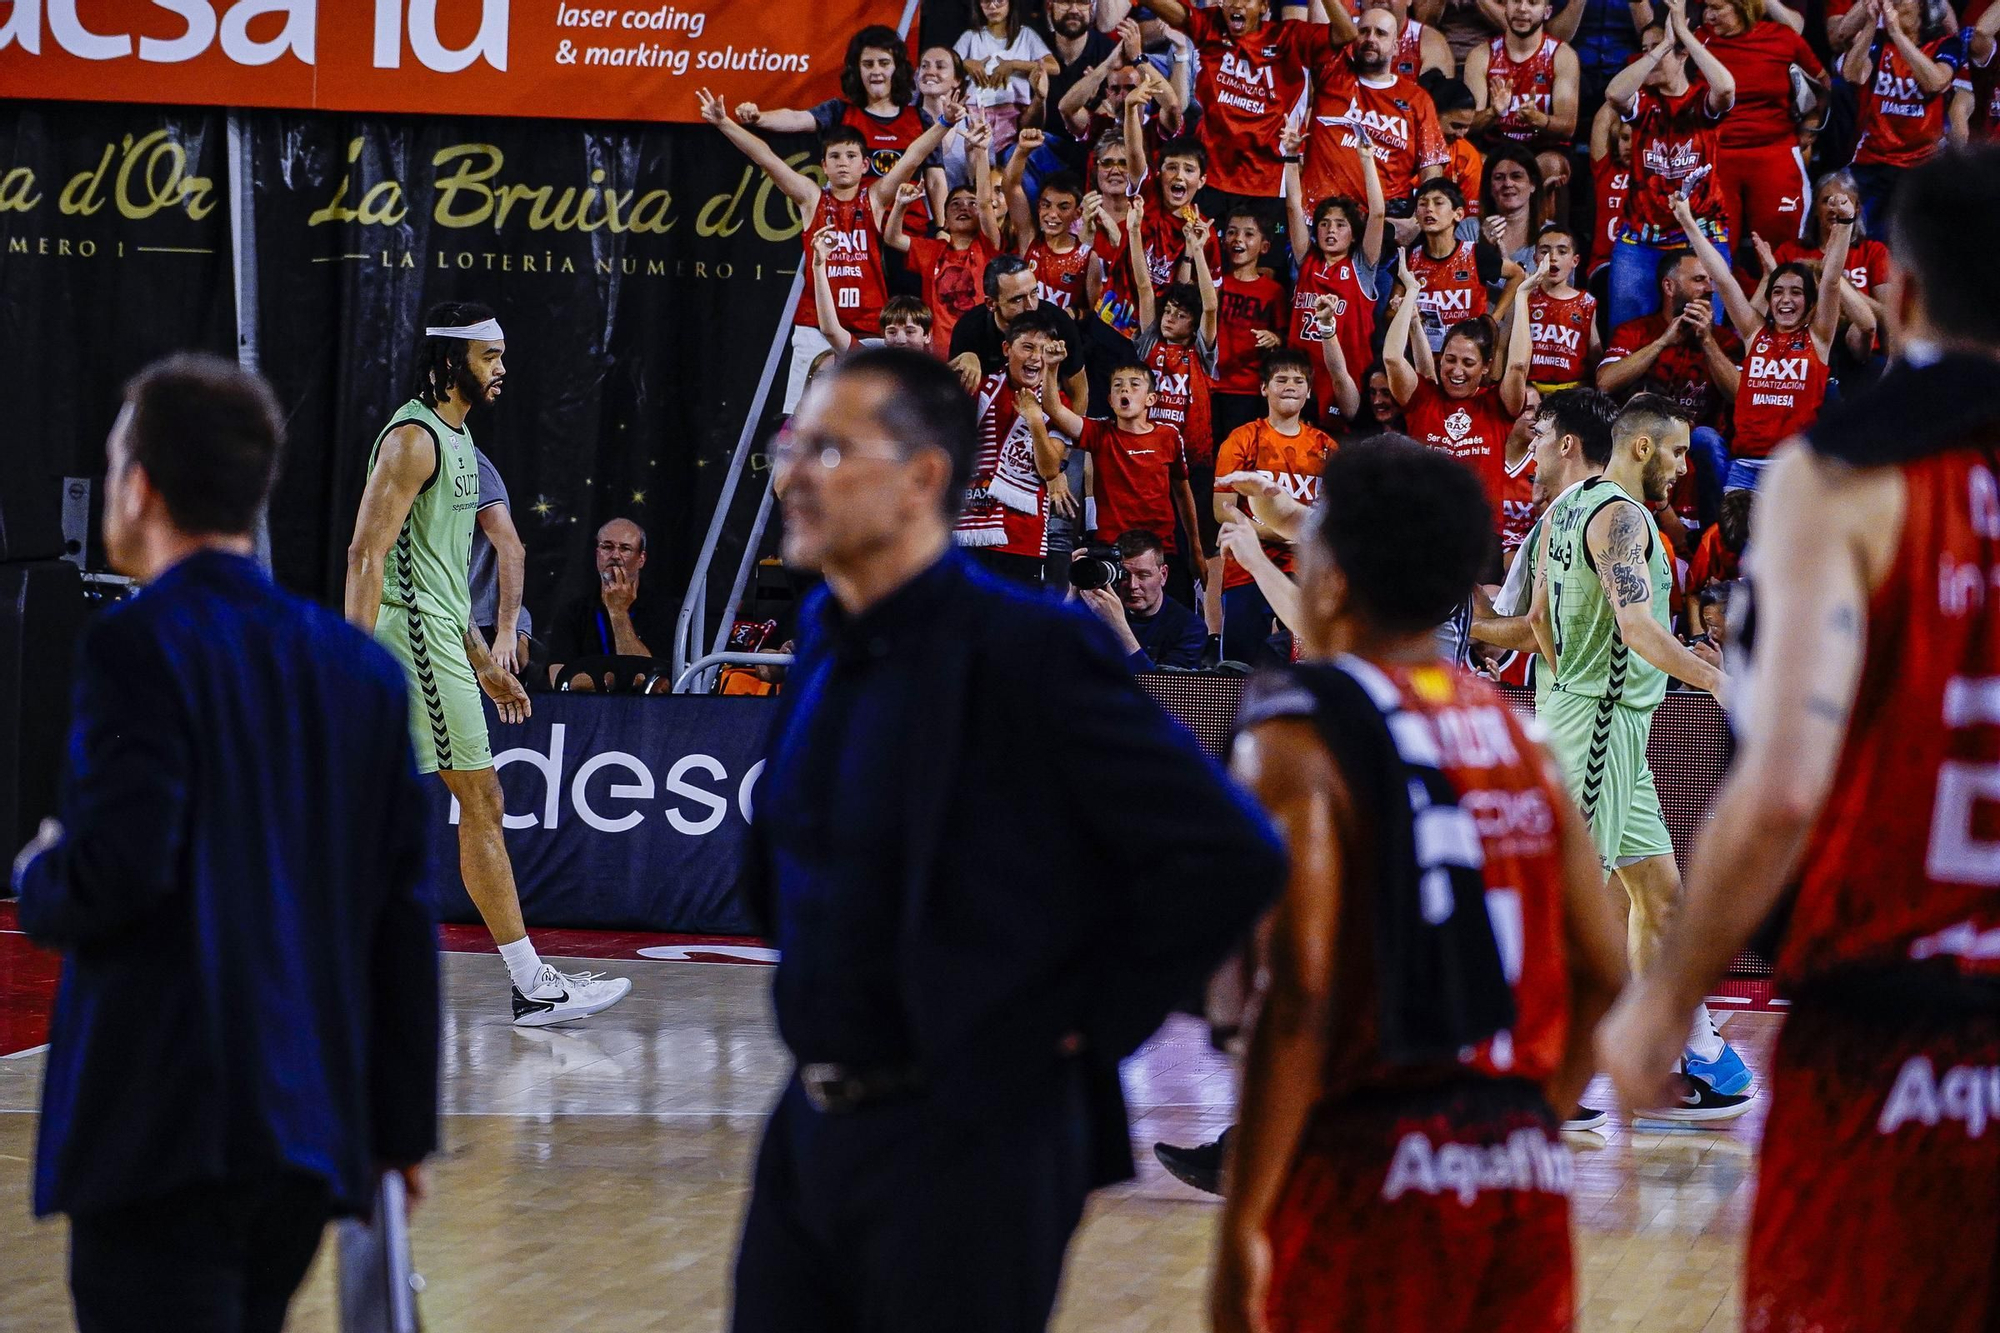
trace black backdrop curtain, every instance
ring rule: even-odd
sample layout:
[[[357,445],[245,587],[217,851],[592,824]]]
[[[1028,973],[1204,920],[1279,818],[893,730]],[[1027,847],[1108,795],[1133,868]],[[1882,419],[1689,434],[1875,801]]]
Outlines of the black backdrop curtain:
[[[235,112],[247,145],[258,357],[289,415],[289,449],[270,515],[273,563],[281,583],[310,595],[337,600],[368,451],[385,417],[406,398],[423,309],[439,300],[479,300],[496,308],[508,335],[508,380],[502,401],[473,415],[470,429],[505,477],[529,556],[528,601],[545,615],[564,592],[587,585],[593,529],[610,516],[630,516],[649,531],[649,585],[676,599],[686,581],[801,255],[793,210],[715,131],[702,126]],[[226,112],[19,102],[1,107],[0,198],[0,333],[9,377],[8,448],[38,449],[61,474],[98,474],[119,383],[152,357],[183,346],[228,353],[235,345]],[[803,164],[804,141],[774,145]]]

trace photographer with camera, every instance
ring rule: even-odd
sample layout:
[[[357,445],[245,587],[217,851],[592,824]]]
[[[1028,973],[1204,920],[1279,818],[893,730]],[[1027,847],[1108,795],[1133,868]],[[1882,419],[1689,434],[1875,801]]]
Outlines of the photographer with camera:
[[[1165,595],[1168,574],[1165,544],[1159,535],[1143,528],[1124,531],[1113,546],[1092,545],[1078,549],[1072,556],[1070,584],[1082,602],[1112,629],[1134,671],[1199,668],[1207,641],[1206,627],[1190,609]]]

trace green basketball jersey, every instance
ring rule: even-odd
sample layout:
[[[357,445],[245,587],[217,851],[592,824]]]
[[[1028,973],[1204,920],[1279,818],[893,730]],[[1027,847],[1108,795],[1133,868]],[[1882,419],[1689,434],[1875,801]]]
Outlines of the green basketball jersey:
[[[367,469],[372,474],[383,438],[400,425],[416,423],[431,435],[438,453],[437,469],[415,499],[384,569],[383,604],[412,609],[444,620],[462,634],[470,621],[469,554],[479,501],[478,468],[472,438],[467,430],[452,427],[419,400],[411,399],[395,412],[371,448]]]
[[[1584,534],[1591,520],[1605,505],[1631,499],[1620,486],[1600,476],[1591,478],[1552,502],[1543,520],[1549,533],[1547,577],[1549,610],[1556,643],[1553,690],[1605,700],[1648,711],[1662,702],[1667,684],[1666,674],[1631,651],[1617,631],[1615,611],[1590,558]],[[1640,508],[1648,532],[1647,557],[1653,616],[1664,627],[1670,627],[1672,572],[1651,517]]]

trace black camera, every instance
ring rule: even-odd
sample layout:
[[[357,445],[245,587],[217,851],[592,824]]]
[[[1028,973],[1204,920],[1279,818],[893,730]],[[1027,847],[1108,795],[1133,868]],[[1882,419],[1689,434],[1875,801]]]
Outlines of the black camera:
[[[1117,548],[1109,545],[1092,545],[1082,548],[1082,555],[1073,558],[1069,573],[1071,585],[1078,590],[1117,589],[1129,577]]]

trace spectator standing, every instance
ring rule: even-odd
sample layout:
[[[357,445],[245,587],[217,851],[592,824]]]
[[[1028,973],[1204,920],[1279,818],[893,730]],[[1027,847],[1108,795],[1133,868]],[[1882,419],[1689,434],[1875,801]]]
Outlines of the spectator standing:
[[[821,165],[828,184],[821,187],[786,163],[761,138],[733,119],[722,98],[704,89],[697,92],[703,119],[720,129],[792,202],[807,223],[801,235],[807,263],[811,263],[817,235],[830,229],[840,241],[827,269],[844,329],[859,337],[879,336],[881,311],[888,295],[882,255],[882,222],[900,187],[935,149],[951,126],[944,120],[936,121],[871,184],[866,184],[869,168],[866,141],[860,131],[843,124],[828,129],[822,136]],[[816,359],[832,346],[820,331],[816,302],[802,294],[794,319],[791,366],[784,409],[794,411]]]
[[[1450,154],[1431,98],[1412,78],[1396,69],[1397,27],[1394,13],[1377,5],[1359,15],[1356,41],[1344,50],[1333,52],[1315,68],[1301,175],[1302,206],[1311,213],[1328,197],[1364,198],[1367,186],[1362,160],[1367,157],[1375,166],[1382,195],[1401,215],[1408,216],[1411,193],[1419,182],[1442,174]],[[1382,205],[1370,204],[1370,217],[1381,211]]]
[[[1530,381],[1541,394],[1578,387],[1589,379],[1601,352],[1595,297],[1573,285],[1579,258],[1573,233],[1553,222],[1543,227],[1536,243],[1536,263],[1541,275],[1539,282],[1525,283],[1515,309],[1526,309],[1533,349]]]
[[[1833,227],[1825,258],[1817,275],[1803,264],[1777,265],[1756,302],[1745,295],[1721,252],[1694,231],[1695,249],[1746,349],[1733,386],[1734,434],[1722,490],[1754,489],[1772,451],[1783,441],[1808,429],[1818,416],[1827,391],[1830,358],[1840,316],[1840,296],[1852,218],[1842,217]],[[1687,203],[1679,199],[1676,206],[1684,215]]]
[[[1261,357],[1284,342],[1286,293],[1267,270],[1266,259],[1270,246],[1264,212],[1248,205],[1237,205],[1225,216],[1224,251],[1228,267],[1219,288],[1219,372],[1211,398],[1216,433],[1226,436],[1237,428],[1265,414],[1260,373]]]
[[[1886,207],[1902,175],[1936,155],[1946,142],[1946,105],[1962,59],[1962,43],[1952,31],[1947,0],[1865,0],[1865,8],[1875,21],[1857,27],[1840,61],[1841,76],[1860,90],[1858,125],[1860,135],[1851,168],[1861,190],[1862,215],[1872,230],[1881,231],[1886,223]]]
[[[1003,335],[1016,319],[1033,312],[1044,313],[1063,352],[1058,373],[1059,385],[1079,409],[1089,400],[1082,337],[1069,313],[1040,301],[1035,270],[1018,255],[1000,254],[989,261],[981,280],[986,299],[984,308],[962,315],[955,325],[949,347],[950,360],[969,390],[984,377],[1004,370],[1008,362]]]
[[[944,119],[947,106],[967,104],[969,84],[962,59],[949,46],[934,46],[922,51],[915,70],[918,109],[933,120]],[[948,136],[935,155],[939,168],[943,171],[946,191],[972,185],[971,165],[963,136]]]
[[[1200,133],[1208,160],[1211,189],[1271,208],[1283,188],[1278,136],[1307,89],[1307,72],[1354,37],[1354,25],[1344,5],[1334,4],[1328,25],[1270,18],[1267,0],[1232,0],[1213,8],[1195,9],[1179,0],[1149,0],[1149,6],[1164,22],[1189,34],[1202,62],[1195,96],[1203,111]],[[1235,200],[1221,200],[1205,212],[1223,213]]]
[[[1152,421],[1150,414],[1156,402],[1154,372],[1135,358],[1112,367],[1109,375],[1111,420],[1084,420],[1075,443],[1093,461],[1092,520],[1089,526],[1096,541],[1108,543],[1131,529],[1144,529],[1159,536],[1169,553],[1183,552],[1175,528],[1198,542],[1199,528],[1183,442],[1173,425]],[[1189,593],[1205,572],[1197,552],[1185,551]]]
[[[1100,65],[1117,49],[1118,43],[1093,24],[1094,0],[1046,0],[1043,11],[1043,36],[1057,67],[1049,78],[1046,99],[1050,109],[1060,105],[1071,87],[1090,70]]]
[[[1625,204],[1619,240],[1613,248],[1607,299],[1609,319],[1614,328],[1657,310],[1659,256],[1688,248],[1688,240],[1673,217],[1672,194],[1688,194],[1696,221],[1712,242],[1729,246],[1723,197],[1715,175],[1720,143],[1716,128],[1734,103],[1734,77],[1687,28],[1684,0],[1667,0],[1668,21],[1664,39],[1610,81],[1605,100],[1633,127],[1633,179]],[[1701,79],[1690,82],[1687,66],[1691,60]]]
[[[1212,506],[1218,524],[1252,518],[1235,489],[1221,487],[1220,478],[1239,472],[1256,472],[1277,483],[1291,497],[1308,506],[1317,498],[1319,478],[1327,457],[1339,447],[1333,437],[1302,419],[1310,400],[1311,362],[1297,349],[1281,347],[1266,355],[1261,374],[1268,414],[1233,431],[1218,446]],[[1225,559],[1222,582],[1222,654],[1239,660],[1258,662],[1271,635],[1272,607],[1248,570],[1233,560]],[[1291,571],[1290,541],[1260,523],[1256,528],[1268,554],[1281,571]]]
[[[907,252],[908,265],[921,278],[924,304],[933,312],[932,349],[942,356],[949,347],[957,319],[982,304],[984,271],[998,251],[1000,231],[992,207],[991,172],[986,153],[989,131],[982,125],[968,123],[964,137],[972,157],[974,187],[954,189],[945,200],[942,237],[910,235],[905,227],[906,211],[921,195],[914,183],[907,183],[898,191],[882,238],[887,247]]]
[[[1415,81],[1433,73],[1447,80],[1456,77],[1457,61],[1444,34],[1413,14],[1411,0],[1364,0],[1351,6],[1358,27],[1370,8],[1385,8],[1392,15],[1395,49],[1390,66],[1394,73]]]
[[[1589,146],[1594,196],[1594,223],[1589,249],[1589,276],[1594,289],[1600,276],[1608,271],[1611,256],[1622,231],[1624,205],[1631,184],[1633,128],[1609,106],[1601,107],[1593,122]]]
[[[1065,170],[1044,179],[1038,198],[1030,205],[1023,183],[1024,164],[1043,138],[1043,130],[1024,128],[1002,178],[1018,253],[1035,270],[1037,299],[1073,315],[1085,308],[1088,270],[1093,260],[1094,226],[1084,220],[1081,206],[1084,192],[1077,178]]]
[[[1580,70],[1576,51],[1548,31],[1550,0],[1503,0],[1504,25],[1500,34],[1469,50],[1461,76],[1477,107],[1472,132],[1495,142],[1506,141],[1551,157],[1540,173],[1546,176],[1565,168],[1577,127]]]
[[[1476,110],[1470,92],[1455,80],[1440,80],[1428,85],[1446,146],[1446,161],[1442,177],[1452,182],[1458,190],[1462,200],[1471,201],[1471,212],[1475,214],[1483,175],[1484,155],[1474,143],[1470,133]]]
[[[1063,470],[1068,441],[1079,437],[1083,422],[1062,403],[1053,374],[1064,353],[1052,310],[1027,311],[1010,323],[1004,338],[1005,370],[986,377],[977,388],[980,447],[965,503],[957,519],[956,540],[992,572],[1024,585],[1038,587],[1045,581],[1051,513],[1074,519],[1081,514]]]
[[[1158,170],[1150,175],[1139,198],[1145,206],[1135,213],[1127,206],[1115,238],[1107,237],[1098,247],[1104,266],[1104,287],[1112,299],[1100,303],[1100,311],[1122,311],[1130,325],[1112,325],[1132,337],[1140,326],[1128,255],[1135,244],[1139,247],[1156,292],[1180,281],[1191,281],[1186,223],[1190,216],[1205,216],[1198,205],[1206,183],[1207,156],[1199,141],[1186,135],[1162,145]],[[1224,273],[1222,243],[1214,227],[1203,227],[1204,258],[1212,275]],[[1106,204],[1110,196],[1099,195]]]
[[[1699,33],[1707,49],[1732,72],[1737,99],[1720,126],[1715,174],[1724,207],[1724,228],[1740,255],[1752,232],[1774,245],[1799,237],[1810,197],[1809,179],[1794,114],[1793,68],[1823,87],[1827,75],[1819,58],[1796,30],[1768,14],[1763,0],[1709,0]]]
[[[1465,199],[1454,182],[1443,178],[1423,182],[1416,194],[1415,218],[1422,237],[1398,260],[1415,276],[1417,312],[1424,336],[1433,353],[1441,348],[1447,328],[1488,313],[1488,284],[1503,282],[1511,289],[1519,280],[1523,270],[1483,236],[1463,237],[1458,226],[1465,219]]]
[[[1363,149],[1354,156],[1361,165],[1365,204],[1339,194],[1319,200],[1308,223],[1301,196],[1297,164],[1287,163],[1286,194],[1292,255],[1297,270],[1286,342],[1319,360],[1323,323],[1320,317],[1321,300],[1328,300],[1343,368],[1363,367],[1371,362],[1387,214],[1369,131],[1356,121],[1343,125],[1358,136]],[[1331,430],[1337,416],[1331,375],[1314,370],[1315,403],[1319,421]],[[1363,15],[1363,40],[1380,25],[1373,22],[1386,11],[1372,10]]]
[[[522,602],[525,574],[525,549],[512,520],[508,493],[501,475],[483,451],[474,446],[478,479],[478,508],[469,561],[469,584],[471,596],[471,624],[489,644],[489,652],[496,666],[517,675],[527,666],[533,619]]]
[[[1191,610],[1167,594],[1169,575],[1166,550],[1161,537],[1145,529],[1121,532],[1114,545],[1125,576],[1115,588],[1078,589],[1078,598],[1112,630],[1134,671],[1152,671],[1164,668],[1191,670],[1201,667],[1208,640],[1206,628]]]
[[[992,152],[1003,155],[1013,144],[1023,111],[1031,99],[1030,74],[1039,68],[1046,79],[1061,69],[1039,32],[1024,23],[1021,8],[1025,0],[978,0],[981,24],[964,32],[953,45],[973,85],[973,102],[983,108],[992,132]]]
[[[1611,79],[1643,51],[1642,34],[1657,21],[1654,0],[1568,0],[1551,19],[1551,30],[1576,50],[1579,66],[1579,125],[1593,121],[1605,98],[1605,91]]]
[[[1510,336],[1504,368],[1496,385],[1486,382],[1494,361],[1493,324],[1485,319],[1466,320],[1452,326],[1434,359],[1425,340],[1412,336],[1419,286],[1406,264],[1398,271],[1402,297],[1384,337],[1383,360],[1391,392],[1405,413],[1405,430],[1409,437],[1457,458],[1478,476],[1497,524],[1501,514],[1505,452],[1509,434],[1525,406],[1531,350],[1528,321],[1516,315],[1509,323]],[[1528,274],[1527,285],[1539,285],[1540,271]]]
[[[185,356],[152,365],[130,385],[108,441],[102,536],[111,565],[146,588],[93,620],[77,652],[76,708],[58,812],[13,863],[21,930],[65,958],[49,1036],[32,1187],[36,1215],[69,1214],[70,1279],[78,1328],[94,1333],[212,1330],[277,1333],[331,1216],[369,1214],[381,1169],[401,1170],[414,1200],[423,1196],[422,1161],[438,1146],[439,974],[431,904],[428,800],[415,775],[404,676],[389,654],[331,613],[276,589],[253,561],[254,531],[279,463],[281,412],[264,381],[219,358]]]
[[[907,43],[891,27],[872,24],[859,30],[849,43],[841,77],[841,96],[822,102],[807,110],[762,109],[752,103],[739,104],[733,118],[746,128],[777,134],[817,133],[823,141],[836,126],[847,126],[860,135],[869,179],[884,178],[917,143],[935,121],[914,104],[916,81]],[[912,168],[897,179],[917,179],[925,191],[911,219],[911,226],[926,231],[942,206],[947,179],[936,153],[943,140],[925,142]],[[956,94],[944,103],[952,108],[951,121],[960,118]],[[893,198],[893,188],[882,197]]]
[[[1732,330],[1717,330],[1713,319],[1714,283],[1697,256],[1688,250],[1664,254],[1658,262],[1659,307],[1653,313],[1616,327],[1596,370],[1599,389],[1621,400],[1641,391],[1660,394],[1672,400],[1691,421],[1691,452],[1698,513],[1705,517],[1715,514],[1726,474],[1719,464],[1729,456],[1720,429],[1731,401],[1741,346]]]
[[[1860,212],[1861,193],[1852,173],[1842,170],[1823,175],[1816,184],[1812,207],[1806,218],[1802,236],[1774,247],[1771,269],[1782,263],[1801,262],[1818,267],[1823,261],[1826,241],[1837,217],[1853,217],[1846,269],[1847,284],[1842,290],[1843,313],[1859,302],[1868,308],[1862,322],[1872,321],[1878,331],[1886,325],[1883,288],[1889,279],[1888,248],[1867,233],[1867,224]],[[1843,339],[1850,366],[1867,360],[1875,348],[1876,335],[1862,332],[1850,321]]]
[[[673,614],[668,598],[645,595],[641,584],[648,557],[645,531],[629,519],[608,520],[598,531],[594,545],[595,585],[589,593],[568,600],[557,613],[551,635],[551,684],[561,679],[564,666],[591,657],[655,658],[669,649],[673,632]],[[593,688],[588,682],[576,688]]]

